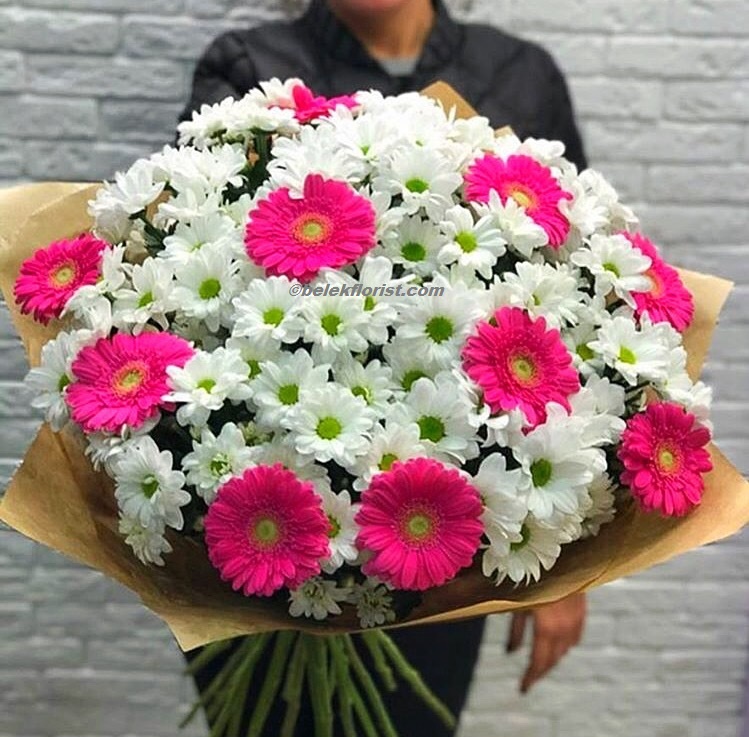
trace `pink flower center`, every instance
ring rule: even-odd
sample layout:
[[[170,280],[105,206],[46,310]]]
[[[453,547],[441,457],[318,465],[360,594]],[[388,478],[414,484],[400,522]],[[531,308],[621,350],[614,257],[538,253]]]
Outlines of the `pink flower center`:
[[[327,216],[321,213],[304,213],[296,219],[292,225],[292,232],[293,236],[300,244],[308,246],[316,246],[326,241],[330,236],[333,229],[331,219]]]
[[[535,385],[537,383],[538,373],[536,365],[532,357],[526,354],[521,353],[517,353],[510,356],[508,364],[513,377],[519,384],[526,387]]]
[[[130,396],[134,393],[142,386],[146,379],[148,372],[148,368],[145,362],[141,361],[131,361],[122,366],[115,374],[113,380],[113,388],[116,394],[122,397]]]
[[[659,471],[666,475],[673,475],[679,473],[681,466],[681,457],[678,449],[671,444],[663,442],[656,448],[655,461]]]
[[[57,266],[51,273],[49,277],[52,286],[56,288],[62,288],[66,287],[76,278],[77,272],[76,263],[72,260],[68,260]]]
[[[270,548],[276,545],[281,538],[281,527],[278,521],[271,515],[267,513],[260,513],[251,523],[248,529],[248,538],[252,544],[261,548],[266,549]]]
[[[538,199],[535,193],[528,187],[519,183],[509,183],[506,188],[506,196],[511,197],[519,205],[528,211],[534,209],[538,203]]]
[[[436,538],[439,526],[439,520],[435,510],[428,506],[420,504],[409,508],[403,512],[399,522],[400,533],[403,541],[412,546],[419,547],[428,544]]]

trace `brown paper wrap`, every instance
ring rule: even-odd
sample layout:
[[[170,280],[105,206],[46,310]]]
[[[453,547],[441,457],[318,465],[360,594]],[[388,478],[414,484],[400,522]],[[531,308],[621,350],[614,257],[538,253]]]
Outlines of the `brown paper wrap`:
[[[164,568],[140,565],[118,534],[115,504],[109,479],[94,472],[85,457],[79,440],[69,433],[56,434],[43,425],[0,504],[0,519],[23,534],[111,577],[138,594],[145,605],[165,621],[184,650],[219,639],[267,630],[294,628],[322,633],[358,629],[352,611],[322,624],[288,618],[284,600],[246,598],[234,593],[211,566],[201,544],[175,534],[171,539],[174,549]],[[540,605],[644,569],[699,546],[734,534],[749,521],[749,485],[714,446],[710,447],[715,468],[707,478],[703,504],[686,517],[677,520],[642,514],[632,505],[623,511],[594,538],[566,546],[558,563],[539,583],[527,587],[495,586],[474,566],[443,587],[426,592],[422,601],[403,624],[410,624],[466,618]],[[52,240],[73,236],[91,227],[86,205],[99,185],[46,183],[0,191],[0,285],[32,365],[38,364],[41,346],[55,333],[55,326],[45,328],[19,313],[12,299],[13,284],[22,261]],[[687,271],[681,273],[698,306],[694,323],[685,336],[691,376],[697,377],[705,360],[718,315],[732,285],[724,280]],[[474,112],[449,88],[439,83],[424,91],[464,117]]]

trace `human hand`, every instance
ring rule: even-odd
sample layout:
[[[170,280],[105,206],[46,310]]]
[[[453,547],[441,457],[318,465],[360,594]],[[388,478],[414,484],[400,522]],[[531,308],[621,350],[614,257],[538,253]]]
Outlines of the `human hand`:
[[[522,644],[527,621],[533,619],[533,643],[529,663],[520,684],[520,693],[526,693],[533,684],[545,676],[561,659],[569,649],[579,643],[584,629],[586,614],[586,597],[583,592],[526,612],[514,612],[506,648],[508,653],[516,651]]]

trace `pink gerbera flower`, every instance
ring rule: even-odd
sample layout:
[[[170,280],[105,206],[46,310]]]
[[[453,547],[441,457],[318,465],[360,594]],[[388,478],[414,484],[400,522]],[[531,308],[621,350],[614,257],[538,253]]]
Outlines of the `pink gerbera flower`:
[[[73,239],[56,241],[44,248],[37,250],[32,257],[23,262],[14,289],[15,299],[24,314],[33,313],[34,318],[45,325],[52,319],[60,316],[67,302],[81,286],[95,284],[101,274],[101,253],[109,245],[86,232]]]
[[[363,493],[356,521],[360,526],[356,544],[374,554],[362,567],[363,572],[406,590],[422,590],[441,585],[455,576],[460,569],[470,565],[478,548],[483,530],[481,519],[482,509],[479,494],[458,471],[429,458],[416,458],[403,462],[396,462],[389,471],[376,475]]]
[[[710,431],[695,423],[695,416],[676,403],[657,402],[649,405],[644,411],[635,415],[628,421],[618,453],[625,470],[621,474],[621,482],[627,486],[645,511],[658,511],[667,516],[683,516],[701,501],[704,488],[703,475],[712,469],[709,452],[703,447],[710,441]]]
[[[314,95],[311,89],[303,84],[298,84],[293,88],[292,93],[296,119],[302,123],[307,123],[315,119],[322,117],[335,110],[337,106],[342,105],[350,109],[359,105],[353,96],[345,95],[328,98]]]
[[[222,579],[231,583],[234,590],[241,590],[246,595],[269,596],[284,586],[294,589],[321,572],[320,561],[329,555],[329,522],[322,509],[321,501],[311,483],[302,481],[293,473],[279,464],[272,466],[262,465],[246,470],[242,477],[233,478],[219,488],[216,499],[210,506],[205,519],[205,540],[210,561],[220,571]]]
[[[137,428],[156,415],[160,407],[165,405],[161,398],[170,391],[167,382],[167,366],[183,366],[195,353],[187,341],[167,333],[144,332],[137,336],[119,333],[109,338],[100,338],[94,345],[83,348],[72,363],[71,370],[75,381],[67,387],[66,399],[71,409],[71,417],[87,432],[102,430],[117,432],[124,426]]]
[[[250,258],[272,275],[281,275],[309,282],[323,267],[338,268],[355,262],[375,245],[375,212],[369,200],[359,195],[346,183],[311,174],[305,178],[302,198],[291,196],[289,189],[284,187],[274,191],[251,212],[245,235],[245,245]]]
[[[532,427],[546,420],[546,404],[555,402],[570,410],[569,397],[580,389],[579,376],[573,366],[572,357],[562,341],[558,329],[547,329],[544,317],[533,318],[522,308],[504,307],[496,311],[492,321],[479,323],[475,334],[467,340],[462,352],[464,371],[483,389],[483,399],[494,413],[520,408]]]
[[[694,313],[693,297],[684,285],[677,271],[663,260],[658,253],[656,246],[643,235],[621,232],[634,246],[651,259],[652,265],[644,274],[650,279],[651,287],[648,292],[633,292],[637,318],[646,313],[652,322],[668,322],[679,332],[686,330],[691,323]]]
[[[563,244],[569,234],[570,224],[559,208],[560,201],[572,198],[572,194],[563,190],[548,168],[527,155],[513,155],[504,160],[491,154],[486,154],[471,165],[465,176],[467,199],[488,203],[491,190],[495,190],[504,204],[510,197],[527,212],[529,217],[546,232],[551,247],[557,248]]]

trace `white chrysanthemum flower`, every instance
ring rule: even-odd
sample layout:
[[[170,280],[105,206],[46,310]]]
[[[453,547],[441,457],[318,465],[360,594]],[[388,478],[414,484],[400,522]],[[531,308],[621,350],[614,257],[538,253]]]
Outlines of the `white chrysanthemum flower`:
[[[353,470],[357,477],[353,485],[355,490],[362,491],[368,487],[371,480],[378,473],[389,470],[396,461],[403,461],[416,457],[427,455],[427,448],[420,442],[420,427],[414,422],[407,424],[400,424],[396,422],[386,422],[386,426],[376,425],[372,435],[372,439],[366,454],[358,458]]]
[[[355,604],[360,624],[363,628],[377,627],[395,621],[396,617],[392,607],[393,599],[389,589],[375,578],[368,578],[361,584],[354,584],[347,602]]]
[[[391,398],[398,387],[393,383],[392,372],[389,366],[383,364],[377,359],[370,361],[365,365],[348,356],[338,360],[333,366],[333,377],[337,383],[349,389],[353,395],[359,397],[364,400],[366,404],[380,416],[385,415]]]
[[[379,173],[373,180],[373,189],[385,191],[393,195],[399,195],[402,199],[405,212],[415,214],[423,209],[431,220],[439,221],[447,209],[453,205],[453,195],[463,182],[462,177],[453,167],[450,162],[436,151],[421,146],[396,149],[389,161],[382,163]]]
[[[112,185],[105,183],[97,192],[95,198],[88,202],[88,212],[94,220],[93,230],[94,234],[103,240],[112,244],[119,244],[125,242],[135,225],[120,199],[111,191]]]
[[[164,237],[164,249],[158,253],[158,258],[164,259],[176,265],[189,263],[196,252],[203,248],[213,249],[234,254],[237,252],[237,243],[241,246],[242,242],[240,232],[231,218],[219,212],[213,212],[192,219],[188,222],[178,222],[173,234]]]
[[[484,507],[482,518],[485,534],[496,554],[509,555],[511,543],[522,542],[521,527],[528,514],[528,508],[524,497],[519,490],[521,475],[520,469],[508,470],[505,457],[499,453],[493,453],[483,460],[477,474],[472,478],[471,483],[480,493]]]
[[[651,260],[631,244],[625,236],[617,234],[610,236],[594,235],[590,240],[590,245],[581,248],[571,255],[571,260],[575,265],[588,269],[594,278],[596,293],[606,296],[612,291],[630,307],[636,306],[631,292],[648,291],[651,285],[645,273],[650,267]]]
[[[410,275],[403,278],[393,279],[393,263],[384,256],[373,257],[368,255],[364,260],[359,270],[358,280],[342,271],[325,270],[324,275],[326,282],[344,287],[352,294],[345,298],[354,300],[358,297],[364,300],[364,311],[366,315],[366,323],[362,332],[371,344],[380,345],[386,343],[389,337],[389,328],[396,327],[401,320],[396,307],[403,300],[396,295],[399,288],[403,291],[414,276]]]
[[[312,354],[316,362],[332,362],[340,355],[347,353],[357,353],[367,349],[368,342],[365,336],[366,331],[367,317],[362,300],[338,296],[309,297],[301,305],[300,312],[306,323],[304,329],[304,340],[313,344]]]
[[[473,213],[470,209],[462,206],[456,206],[447,210],[440,227],[449,242],[439,250],[438,259],[441,264],[449,265],[456,263],[462,268],[478,273],[486,279],[490,279],[497,259],[505,253],[505,240],[493,217],[486,215],[475,221]]]
[[[578,289],[578,273],[565,264],[552,265],[547,263],[539,263],[521,262],[516,265],[515,272],[508,272],[502,275],[502,280],[509,288],[512,295],[511,304],[524,307],[533,317],[544,317],[548,325],[555,328],[561,328],[564,324],[575,325],[578,321],[582,294]]]
[[[615,504],[616,500],[615,493],[615,486],[607,474],[601,474],[589,484],[588,491],[591,502],[591,506],[586,513],[582,523],[581,537],[585,538],[597,535],[601,527],[614,519],[616,513]]]
[[[220,192],[228,185],[239,187],[242,183],[241,173],[247,165],[246,152],[241,144],[226,144],[205,149],[200,149],[188,147],[177,149],[167,146],[158,154],[151,157],[155,170],[155,177],[168,181],[170,187],[179,193],[185,190],[195,191],[197,187],[206,192]]]
[[[694,415],[700,423],[712,432],[712,424],[709,419],[713,395],[712,388],[706,385],[701,381],[693,382],[686,370],[686,352],[681,346],[671,350],[667,379],[658,385],[658,389],[666,399],[682,405],[686,410]]]
[[[254,448],[247,446],[243,433],[234,423],[227,423],[222,428],[218,437],[208,428],[203,428],[199,440],[193,440],[193,450],[182,459],[182,468],[186,475],[187,483],[195,486],[197,493],[210,505],[214,499],[218,488],[233,476],[239,476],[252,465],[257,454]]]
[[[369,438],[376,416],[363,400],[350,394],[339,385],[332,383],[301,398],[297,405],[283,418],[283,425],[292,432],[294,446],[299,453],[313,456],[318,461],[323,463],[332,460],[345,467],[352,467],[357,457],[366,453],[369,445]]]
[[[154,181],[154,167],[150,161],[143,159],[139,159],[125,172],[119,172],[115,174],[115,184],[105,184],[104,188],[108,193],[128,215],[134,215],[144,210],[158,198],[164,189],[164,181]]]
[[[150,436],[144,436],[127,446],[113,463],[113,476],[115,483],[115,496],[122,514],[137,521],[142,527],[155,528],[164,525],[180,530],[184,522],[181,508],[190,502],[191,498],[190,494],[184,490],[185,476],[181,471],[174,470],[172,453],[166,450],[162,451]]]
[[[383,244],[384,248],[384,253],[393,263],[402,265],[407,270],[423,277],[431,276],[439,267],[439,254],[446,241],[446,237],[442,234],[437,226],[428,220],[423,220],[418,216],[411,216],[403,219],[398,227],[385,235]]]
[[[170,328],[167,314],[173,311],[175,306],[172,300],[173,278],[173,268],[166,262],[155,259],[147,259],[141,264],[137,264],[132,267],[130,283],[129,287],[119,289],[114,293],[113,318],[114,324],[119,328],[126,328],[135,335],[139,334],[149,321],[153,321],[163,330]]]
[[[491,546],[486,549],[482,557],[482,569],[485,576],[490,577],[496,575],[496,585],[500,584],[507,578],[518,584],[539,580],[542,569],[548,571],[554,566],[561,552],[561,545],[569,540],[566,532],[542,526],[529,514],[521,528],[521,541],[511,543],[509,552],[504,554],[504,545],[497,549]]]
[[[350,564],[355,562],[359,554],[356,544],[356,538],[359,529],[354,518],[357,506],[352,503],[349,492],[344,490],[336,494],[328,488],[318,488],[318,492],[322,499],[323,511],[327,517],[331,527],[328,532],[330,556],[322,562],[323,571],[332,574],[346,563]]]
[[[252,393],[248,381],[247,365],[238,352],[220,347],[212,352],[198,351],[187,361],[183,367],[169,366],[167,370],[171,391],[163,399],[178,404],[176,415],[178,422],[182,425],[190,425],[200,428],[206,424],[211,412],[221,409],[226,401],[240,402],[249,398]]]
[[[588,238],[595,233],[604,230],[608,224],[607,209],[598,197],[588,192],[576,174],[572,172],[572,175],[563,179],[561,183],[565,191],[569,192],[573,195],[571,199],[564,199],[559,202],[560,212],[564,215],[581,238]]]
[[[567,515],[578,515],[585,506],[586,489],[595,476],[606,470],[605,452],[598,448],[587,448],[582,445],[582,434],[579,424],[567,416],[563,408],[550,404],[546,423],[535,428],[517,443],[512,450],[514,456],[521,466],[522,472],[520,487],[527,494],[528,509],[541,523],[557,512]]]
[[[163,555],[172,552],[172,547],[164,536],[165,527],[161,525],[152,528],[143,525],[136,519],[122,514],[119,520],[119,532],[124,537],[126,544],[132,548],[134,554],[143,564],[154,564],[160,566],[164,565]]]
[[[573,417],[581,427],[581,443],[587,447],[609,445],[618,441],[626,425],[622,417],[625,412],[625,390],[622,386],[613,383],[607,378],[594,374],[589,377],[578,392],[569,397]]]
[[[31,369],[25,379],[25,385],[34,393],[30,403],[34,408],[43,410],[45,419],[55,431],[59,431],[69,421],[69,412],[65,399],[65,390],[72,380],[71,365],[79,350],[88,342],[90,334],[86,331],[76,331],[71,333],[61,332],[53,339],[47,342],[41,349],[40,365]]]
[[[233,299],[234,313],[233,336],[244,337],[260,342],[271,340],[287,343],[295,343],[304,333],[305,321],[300,315],[300,300],[288,293],[292,283],[286,276],[272,276],[265,279],[256,279],[250,282],[241,293]]]
[[[615,317],[599,328],[598,339],[589,343],[590,349],[600,354],[606,363],[620,373],[627,382],[634,387],[640,380],[660,382],[666,379],[669,362],[669,348],[662,340],[660,331],[643,319],[639,330],[633,321],[625,317]]]
[[[207,190],[201,183],[196,181],[191,186],[187,183],[184,184],[183,189],[169,199],[159,204],[153,219],[154,226],[158,228],[166,228],[172,222],[189,222],[200,218],[209,217],[220,210],[222,200],[220,191]]]
[[[495,142],[496,134],[488,118],[480,116],[475,116],[467,119],[458,119],[454,121],[448,135],[451,140],[461,143],[466,143],[473,151],[482,150],[488,150],[492,148]]]
[[[253,400],[258,409],[257,420],[260,425],[269,428],[276,429],[303,397],[314,394],[328,383],[330,366],[326,364],[316,365],[307,351],[300,348],[292,354],[284,353],[275,361],[265,361],[260,363],[260,374],[253,383]]]
[[[432,379],[443,369],[435,362],[422,355],[414,355],[411,347],[396,339],[394,339],[383,347],[383,354],[386,362],[393,371],[393,383],[405,392],[410,391],[414,383],[421,378],[427,378]]]
[[[188,318],[203,320],[211,331],[216,332],[221,325],[230,326],[232,313],[231,300],[238,294],[242,287],[242,282],[238,275],[239,264],[227,254],[216,250],[201,249],[191,257],[189,261],[176,267],[175,275],[176,283],[172,295],[175,304],[179,306],[179,312]]]
[[[271,441],[254,446],[257,465],[274,465],[279,463],[287,469],[294,472],[300,479],[311,482],[319,492],[330,488],[330,480],[324,467],[316,463],[311,456],[303,456],[296,452],[290,438],[287,436],[281,439],[275,438]]]
[[[277,344],[258,342],[245,338],[231,337],[226,340],[225,347],[230,350],[238,352],[247,365],[250,386],[253,387],[254,381],[262,372],[263,363],[273,364],[281,360],[286,355]]]
[[[630,208],[625,206],[619,202],[619,195],[611,184],[598,172],[592,169],[586,169],[579,174],[578,181],[588,195],[594,197],[599,205],[604,209],[606,221],[605,226],[606,232],[615,233],[625,230],[629,230],[638,224],[638,220]]]
[[[597,340],[598,334],[596,323],[586,321],[572,328],[563,330],[561,336],[569,350],[573,360],[574,367],[585,377],[601,374],[605,365],[603,358],[590,347],[591,343]]]
[[[391,416],[393,422],[408,423],[415,422],[420,430],[420,441],[427,447],[430,455],[449,462],[459,461],[461,463],[478,455],[478,446],[475,431],[468,420],[471,407],[464,394],[458,391],[454,377],[449,370],[438,374],[433,381],[425,378],[418,379],[405,397],[403,403],[395,407]]]
[[[483,317],[483,310],[475,298],[475,293],[460,284],[453,287],[442,277],[437,276],[430,284],[444,290],[440,296],[414,297],[403,305],[402,310],[406,318],[396,332],[396,338],[405,350],[410,350],[419,355],[424,355],[427,360],[445,369],[451,368],[459,358],[460,349],[477,321]]]
[[[84,451],[96,471],[104,468],[109,475],[113,475],[114,462],[129,446],[140,438],[146,436],[154,429],[161,419],[161,415],[158,412],[155,416],[145,421],[143,425],[134,430],[126,426],[122,427],[119,433],[97,432],[85,434],[86,446]]]
[[[508,247],[526,258],[530,258],[534,250],[538,249],[548,244],[548,236],[543,228],[528,216],[524,208],[515,201],[512,197],[508,197],[504,204],[496,191],[490,190],[488,203],[475,205],[477,211],[480,216],[488,216],[492,217],[505,240]]]
[[[296,589],[291,589],[289,599],[290,603],[289,610],[290,616],[311,618],[320,621],[325,619],[331,614],[341,614],[339,603],[347,600],[350,594],[349,589],[337,587],[336,581],[326,580],[318,576],[309,579]]]

